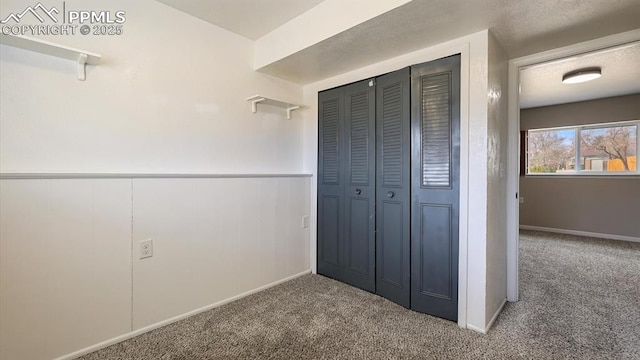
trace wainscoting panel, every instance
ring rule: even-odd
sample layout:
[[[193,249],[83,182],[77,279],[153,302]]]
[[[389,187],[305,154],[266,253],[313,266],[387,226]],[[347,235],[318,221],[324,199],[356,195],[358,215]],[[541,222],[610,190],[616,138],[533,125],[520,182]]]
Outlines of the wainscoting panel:
[[[310,177],[300,175],[211,175],[61,174],[0,174],[0,345],[0,358],[13,360],[70,359],[212,307],[217,306],[304,273],[309,269],[309,229],[303,227],[303,216],[309,216]],[[153,239],[153,257],[140,259],[139,241]]]
[[[133,331],[223,300],[296,274],[308,269],[308,229],[303,229],[302,217],[308,214],[308,178],[255,178],[235,179],[214,178],[210,179],[133,179],[133,247],[134,251],[133,272]],[[139,241],[153,239],[153,258],[139,259]]]
[[[2,179],[0,186],[0,359],[51,359],[131,331],[131,179],[83,179],[63,180],[42,179],[14,180]]]

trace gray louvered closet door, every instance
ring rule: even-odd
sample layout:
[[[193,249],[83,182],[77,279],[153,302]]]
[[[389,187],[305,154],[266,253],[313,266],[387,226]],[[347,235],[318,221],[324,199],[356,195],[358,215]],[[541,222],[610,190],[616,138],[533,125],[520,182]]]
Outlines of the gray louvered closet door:
[[[374,121],[375,105],[373,81],[366,80],[350,85],[344,88],[345,110],[345,173],[346,177],[344,218],[345,222],[344,247],[344,277],[346,282],[369,291],[375,291],[375,183],[374,175],[375,167],[375,134]]]
[[[343,238],[344,179],[341,161],[343,149],[344,106],[343,89],[339,88],[319,93],[319,115],[318,190],[318,222],[317,237],[318,241],[317,252],[317,267],[318,273],[337,279],[342,279],[341,249]]]
[[[373,82],[368,80],[320,93],[319,101],[320,112],[319,145],[318,247],[318,272],[369,291],[375,291],[375,177],[374,123],[375,103]]]
[[[376,293],[406,307],[410,307],[410,179],[409,175],[410,155],[410,69],[407,68],[376,78],[376,133],[377,163],[376,176],[377,198],[376,227],[377,231],[376,248]]]
[[[457,320],[458,300],[458,247],[460,160],[460,119],[459,115],[460,101],[460,55],[447,58],[412,67],[412,199],[411,304],[412,309],[455,321]]]

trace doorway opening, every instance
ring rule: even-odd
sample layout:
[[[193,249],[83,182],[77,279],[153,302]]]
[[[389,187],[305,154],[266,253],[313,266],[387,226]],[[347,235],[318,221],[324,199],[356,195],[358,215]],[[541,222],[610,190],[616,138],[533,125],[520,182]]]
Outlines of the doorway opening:
[[[508,167],[509,171],[507,189],[508,193],[507,214],[507,297],[508,301],[518,301],[519,295],[518,265],[519,253],[520,205],[520,183],[521,167],[523,159],[521,155],[523,150],[521,139],[521,103],[523,71],[546,64],[575,60],[590,54],[606,51],[640,41],[640,30],[631,31],[544,52],[511,60],[509,62],[509,140]],[[578,161],[578,156],[573,160]]]

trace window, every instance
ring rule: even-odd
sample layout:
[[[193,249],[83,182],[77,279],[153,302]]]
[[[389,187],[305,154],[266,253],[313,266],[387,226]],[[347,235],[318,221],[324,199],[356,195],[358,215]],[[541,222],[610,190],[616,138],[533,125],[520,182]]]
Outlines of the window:
[[[541,174],[569,174],[573,175],[596,174],[614,175],[619,174],[639,174],[637,166],[638,142],[638,132],[640,121],[625,122],[573,127],[569,127],[529,130],[524,133],[523,139],[525,143],[523,147],[526,151],[526,173],[530,175]]]

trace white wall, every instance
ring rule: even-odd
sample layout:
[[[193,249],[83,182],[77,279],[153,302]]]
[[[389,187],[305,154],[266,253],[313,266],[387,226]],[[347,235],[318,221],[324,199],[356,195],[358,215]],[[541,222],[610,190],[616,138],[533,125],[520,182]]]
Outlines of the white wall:
[[[506,215],[507,201],[506,197],[507,177],[506,173],[507,159],[507,129],[508,125],[507,112],[507,60],[503,50],[490,32],[489,41],[489,67],[488,78],[489,82],[488,103],[488,125],[487,174],[488,178],[487,211],[487,298],[485,318],[485,328],[489,327],[493,322],[506,301],[506,277],[507,273],[506,260],[506,232],[507,228]]]
[[[253,42],[154,1],[66,0],[67,9],[127,11],[123,36],[48,36],[49,41],[103,54],[101,66],[88,66],[86,82],[77,81],[75,62],[1,45],[0,50],[0,168],[0,274],[0,359],[49,359],[143,331],[212,304],[223,302],[309,269],[309,229],[302,229],[302,216],[309,215],[309,178],[292,176],[267,177],[235,176],[220,178],[215,174],[300,174],[303,169],[303,124],[297,112],[287,121],[283,109],[260,105],[258,114],[252,114],[246,98],[257,93],[297,102],[302,98],[302,87],[253,71]],[[116,173],[116,179],[97,174],[86,179],[52,178],[12,179],[10,173]],[[154,258],[138,260],[138,241],[154,238]],[[17,12],[35,4],[28,1],[2,0],[1,13]],[[206,174],[201,179],[180,175],[170,179],[134,177],[125,174]]]
[[[281,109],[262,105],[258,114],[252,114],[246,98],[258,94],[299,102],[302,95],[300,86],[253,71],[253,45],[251,41],[154,1],[66,0],[66,9],[107,10],[125,10],[127,18],[122,36],[50,36],[42,38],[61,44],[103,54],[103,60],[100,66],[88,66],[86,82],[77,81],[75,62],[5,46],[0,47],[0,68],[0,173],[45,172],[186,173],[225,173],[298,172],[302,166],[302,123],[295,111],[292,120],[286,120]],[[34,3],[25,0],[2,0],[2,14],[20,10]]]
[[[462,53],[461,80],[461,134],[460,251],[459,326],[482,330],[486,327],[485,305],[486,297],[486,245],[487,223],[487,158],[488,30],[474,34],[401,56],[311,84],[304,87],[304,103],[309,107],[303,112],[305,125],[304,132],[304,172],[313,173],[311,193],[312,226],[311,231],[311,267],[316,272],[316,235],[317,138],[317,93],[323,90],[386,73],[411,65],[426,62],[459,53]]]

